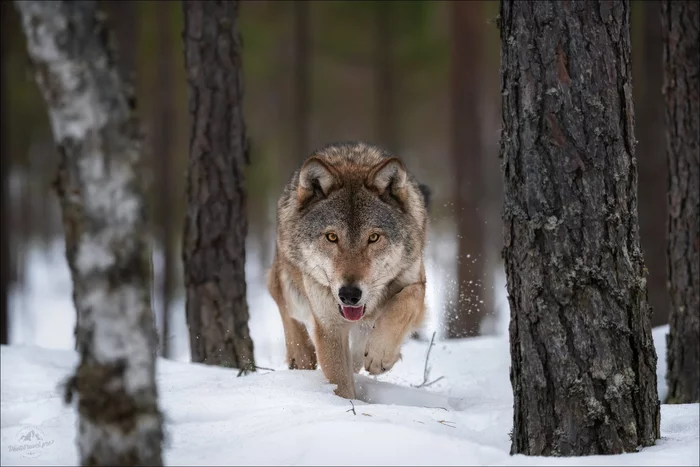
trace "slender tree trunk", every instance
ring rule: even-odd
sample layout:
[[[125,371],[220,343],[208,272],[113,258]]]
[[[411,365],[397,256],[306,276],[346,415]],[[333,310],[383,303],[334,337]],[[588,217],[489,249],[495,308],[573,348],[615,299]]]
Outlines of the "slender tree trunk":
[[[4,2],[1,6],[2,10],[2,45],[2,61],[4,65],[0,71],[0,110],[2,114],[0,118],[0,181],[1,185],[0,202],[0,225],[4,226],[0,239],[0,293],[2,302],[0,312],[0,344],[5,345],[9,344],[9,295],[11,279],[12,263],[10,252],[10,236],[14,233],[10,221],[11,202],[9,190],[9,178],[12,160],[9,128],[9,117],[10,117],[8,100],[7,59],[10,42],[7,18],[10,14],[11,4]]]
[[[514,424],[511,453],[564,456],[623,453],[654,444],[659,435],[660,410],[656,382],[656,356],[652,339],[643,258],[639,243],[637,208],[637,172],[634,155],[634,120],[630,60],[629,1],[535,2],[504,0],[501,4],[503,127],[501,140],[504,174],[504,252],[510,310],[511,378],[514,394]]]
[[[661,220],[667,218],[666,194],[667,169],[665,155],[663,120],[663,100],[661,91],[663,79],[661,26],[660,21],[660,0],[649,0],[636,4],[644,10],[642,42],[637,50],[638,58],[636,68],[640,79],[635,79],[635,107],[637,111],[637,143],[636,147],[639,172],[639,186],[643,187],[639,192],[639,213],[640,237],[646,265],[648,270],[647,281],[649,293],[649,301],[652,308],[652,326],[659,326],[668,323],[669,305],[666,268],[666,233],[665,224]]]
[[[399,153],[397,129],[397,120],[395,96],[396,92],[394,76],[393,49],[393,43],[394,35],[392,27],[392,3],[388,1],[377,1],[374,5],[376,11],[375,22],[375,40],[374,65],[376,124],[377,139],[379,144],[393,153]]]
[[[700,8],[696,2],[666,1],[662,2],[663,55],[665,76],[664,82],[666,141],[669,176],[668,211],[668,273],[671,299],[670,330],[667,341],[668,351],[668,403],[688,403],[700,401],[700,138],[700,61],[698,57],[700,26]]]
[[[137,47],[139,35],[138,3],[134,1],[114,0],[101,0],[100,4],[104,4],[104,9],[108,13],[113,30],[113,36],[118,46],[116,49],[117,59],[117,63],[124,78],[125,84],[130,86],[137,82],[136,75],[138,68],[138,51]]]
[[[310,91],[311,87],[311,75],[310,71],[311,53],[310,1],[306,0],[295,0],[293,5],[294,13],[294,69],[293,73],[294,111],[294,124],[293,122],[295,160],[299,165],[309,156],[310,148],[310,137],[311,99]]]
[[[452,29],[452,130],[452,164],[455,180],[454,185],[455,215],[458,247],[457,268],[457,289],[453,307],[447,321],[447,333],[450,338],[478,335],[485,312],[491,306],[487,302],[489,295],[486,290],[487,258],[484,251],[485,243],[484,233],[486,217],[483,204],[485,196],[482,167],[483,142],[481,136],[480,102],[482,58],[481,54],[483,33],[482,28],[483,17],[481,1],[450,2]]]
[[[69,401],[74,393],[78,396],[79,428],[78,446],[82,465],[161,465],[162,433],[155,378],[155,355],[156,339],[150,300],[149,250],[146,241],[147,226],[143,193],[138,174],[141,161],[139,123],[134,110],[135,101],[125,90],[113,59],[113,53],[107,42],[108,32],[94,1],[68,2],[17,1],[15,5],[21,14],[30,56],[34,64],[38,84],[49,111],[50,122],[60,158],[57,184],[66,238],[66,254],[73,281],[73,297],[78,316],[77,337],[80,363],[65,393]]]
[[[171,1],[157,2],[158,19],[156,23],[156,49],[158,77],[154,82],[153,94],[156,102],[151,128],[152,129],[153,159],[157,183],[157,225],[163,257],[163,264],[161,288],[162,307],[161,312],[161,336],[160,343],[161,355],[166,358],[170,358],[170,306],[173,298],[174,270],[174,248],[172,230],[175,193],[173,189],[174,181],[172,162],[174,155],[173,143],[175,110],[174,105],[174,89],[173,76],[175,72],[173,61],[173,42],[175,38],[172,29]]]
[[[244,371],[254,371],[253,343],[249,333],[245,275],[245,242],[247,227],[244,169],[248,159],[248,144],[242,110],[241,45],[237,21],[239,1],[206,1],[184,0],[183,4],[185,23],[185,58],[190,94],[190,161],[188,173],[188,207],[185,226],[183,252],[187,301],[186,307],[193,361],[238,368]]]

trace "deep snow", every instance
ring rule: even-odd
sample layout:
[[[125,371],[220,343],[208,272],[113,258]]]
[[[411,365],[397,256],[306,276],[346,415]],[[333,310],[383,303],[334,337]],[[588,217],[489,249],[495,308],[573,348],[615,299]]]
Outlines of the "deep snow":
[[[633,454],[557,459],[514,457],[508,455],[513,401],[508,378],[509,355],[505,337],[489,337],[437,343],[431,352],[430,379],[445,377],[426,390],[410,387],[421,382],[427,343],[412,341],[406,345],[403,358],[390,373],[377,379],[360,375],[357,383],[362,401],[350,402],[335,396],[320,371],[288,371],[282,367],[239,378],[234,370],[163,360],[158,361],[158,381],[167,434],[165,461],[168,465],[299,465],[698,465],[698,404],[662,407],[662,438],[657,445]],[[72,351],[18,345],[1,347],[1,461],[2,465],[77,464],[75,409],[62,403],[59,385],[77,362],[77,355]],[[34,430],[46,445],[18,451],[33,443],[19,438]],[[654,332],[658,341],[667,330],[661,327]]]
[[[389,373],[378,378],[359,376],[358,393],[362,401],[349,402],[335,396],[320,371],[291,371],[284,369],[284,346],[281,323],[271,299],[262,287],[262,272],[250,261],[247,272],[252,333],[258,366],[276,369],[238,378],[237,371],[189,363],[185,324],[182,315],[173,324],[175,361],[158,360],[158,380],[161,406],[166,422],[165,462],[169,465],[360,465],[699,465],[699,405],[662,406],[661,438],[656,445],[633,454],[571,458],[539,458],[509,455],[509,434],[512,424],[512,396],[508,373],[509,360],[504,297],[498,302],[500,313],[493,317],[498,336],[436,342],[430,356],[430,380],[444,377],[426,390],[411,387],[422,382],[427,342],[408,341],[403,351],[403,358]],[[60,242],[48,255],[30,251],[26,293],[13,293],[11,338],[15,345],[0,348],[0,465],[76,465],[75,408],[63,405],[59,386],[78,361],[72,349],[74,313],[70,299],[70,282]],[[667,326],[653,330],[659,361],[657,372],[661,400],[665,395],[665,337]],[[442,285],[449,273],[429,266],[429,278]],[[438,287],[428,295],[434,310],[442,304]]]

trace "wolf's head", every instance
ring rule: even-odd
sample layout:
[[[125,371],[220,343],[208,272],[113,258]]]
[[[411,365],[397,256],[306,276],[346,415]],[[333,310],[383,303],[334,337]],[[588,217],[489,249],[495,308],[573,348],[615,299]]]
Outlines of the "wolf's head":
[[[308,159],[296,174],[288,190],[287,200],[280,207],[280,212],[290,229],[283,243],[288,256],[307,274],[330,289],[331,294],[336,298],[339,312],[348,320],[356,321],[383,300],[389,284],[404,271],[420,265],[427,223],[426,200],[417,182],[408,175],[402,162],[374,146],[361,143],[331,145],[318,151]]]

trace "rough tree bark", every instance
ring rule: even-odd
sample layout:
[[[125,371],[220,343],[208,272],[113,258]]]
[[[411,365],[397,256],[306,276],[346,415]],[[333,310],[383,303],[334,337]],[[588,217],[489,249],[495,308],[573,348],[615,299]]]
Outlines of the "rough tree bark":
[[[185,274],[187,322],[189,328],[192,360],[208,364],[235,367],[245,371],[254,371],[253,343],[249,333],[245,275],[245,240],[247,231],[246,198],[244,183],[244,167],[248,160],[248,145],[242,111],[241,45],[237,21],[239,1],[217,1],[205,2],[185,0],[183,4],[185,23],[184,39],[186,68],[190,95],[190,158],[188,174],[188,204],[185,226],[183,252]]]
[[[481,135],[480,103],[482,58],[481,54],[483,33],[482,28],[483,16],[481,2],[455,2],[450,3],[452,30],[452,75],[451,79],[452,95],[451,135],[452,141],[452,166],[455,179],[454,191],[455,218],[457,229],[458,253],[457,258],[457,286],[453,309],[449,310],[447,325],[447,337],[454,338],[478,335],[485,312],[491,306],[487,303],[489,296],[486,290],[487,258],[484,253],[485,241],[484,235],[486,217],[483,204],[485,193],[482,168],[483,146]]]
[[[16,6],[21,15],[29,53],[35,69],[37,82],[48,107],[50,123],[60,158],[56,185],[61,204],[66,241],[66,254],[73,282],[73,298],[78,316],[76,337],[81,361],[66,390],[67,401],[77,394],[79,418],[78,446],[82,465],[161,465],[162,432],[155,380],[155,355],[156,339],[150,300],[150,276],[143,191],[139,181],[140,147],[139,123],[135,115],[135,101],[125,90],[108,43],[108,31],[94,1],[70,2],[16,1]]]
[[[395,88],[393,54],[394,47],[393,43],[394,35],[392,27],[392,3],[385,1],[380,1],[374,3],[375,13],[375,40],[374,63],[374,79],[376,118],[375,125],[378,144],[394,153],[398,153],[400,149],[398,145],[396,104],[395,99]]]
[[[511,379],[514,395],[514,423],[511,453],[564,456],[621,453],[652,445],[659,436],[660,409],[656,381],[656,355],[652,339],[643,258],[639,242],[637,211],[637,169],[635,165],[628,1],[537,2],[501,1],[502,81],[502,119],[501,153],[504,173],[504,252],[510,309]]]
[[[157,229],[163,256],[162,278],[160,285],[162,305],[161,310],[160,345],[161,355],[166,358],[170,358],[170,307],[173,297],[175,267],[174,263],[175,247],[172,234],[174,207],[173,199],[177,196],[174,192],[174,177],[172,169],[174,155],[173,141],[175,137],[174,130],[175,109],[174,104],[174,82],[173,43],[175,39],[172,28],[171,2],[163,1],[156,4],[158,15],[156,26],[156,64],[158,76],[154,83],[153,95],[155,103],[151,126],[154,170],[157,183]]]
[[[293,107],[294,120],[293,127],[295,169],[309,156],[310,144],[311,95],[310,97],[311,81],[310,65],[311,53],[310,1],[304,0],[296,0],[293,5],[294,15],[294,37],[293,90],[294,94]]]
[[[652,308],[652,327],[668,323],[669,307],[666,267],[666,224],[660,220],[667,218],[666,193],[667,167],[664,147],[663,108],[662,87],[663,81],[661,28],[660,19],[660,0],[649,0],[635,5],[643,10],[643,22],[640,47],[636,52],[639,58],[634,65],[640,79],[635,79],[634,97],[637,120],[637,153],[639,181],[639,209],[640,238],[648,273],[647,278],[649,301]]]
[[[666,143],[669,174],[668,211],[668,273],[671,299],[670,330],[667,340],[668,352],[668,403],[682,403],[699,402],[700,398],[700,118],[700,86],[698,82],[700,75],[700,8],[696,2],[662,1],[662,12],[665,111]]]

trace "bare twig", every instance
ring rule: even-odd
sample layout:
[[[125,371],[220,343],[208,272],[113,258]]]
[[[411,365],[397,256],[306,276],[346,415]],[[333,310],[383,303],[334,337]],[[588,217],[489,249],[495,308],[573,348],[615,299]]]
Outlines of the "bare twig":
[[[423,408],[438,409],[439,409],[443,410],[448,411],[448,409],[444,407],[435,407],[427,406],[423,406]]]
[[[421,385],[416,387],[428,387],[438,382],[443,379],[444,379],[444,376],[441,376],[436,379],[432,381]]]
[[[428,364],[431,350],[434,344],[434,339],[436,334],[435,330],[432,335],[428,349],[426,355],[423,380],[419,385],[412,385],[413,387],[418,388],[428,387],[445,378],[442,376],[432,381],[428,382],[429,374],[430,369]]]
[[[237,375],[238,377],[248,375],[251,371],[245,368],[241,368],[243,369],[240,369]],[[273,372],[275,370],[271,368],[262,367],[258,365],[254,366],[254,371],[261,370],[265,370]]]
[[[439,420],[438,423],[439,423],[452,428],[456,428],[455,423],[455,422],[444,420]]]
[[[346,410],[346,412],[351,412],[352,410],[353,415],[356,415],[356,410],[355,412],[354,404],[352,400],[348,401],[350,402],[352,406],[351,409]]]

